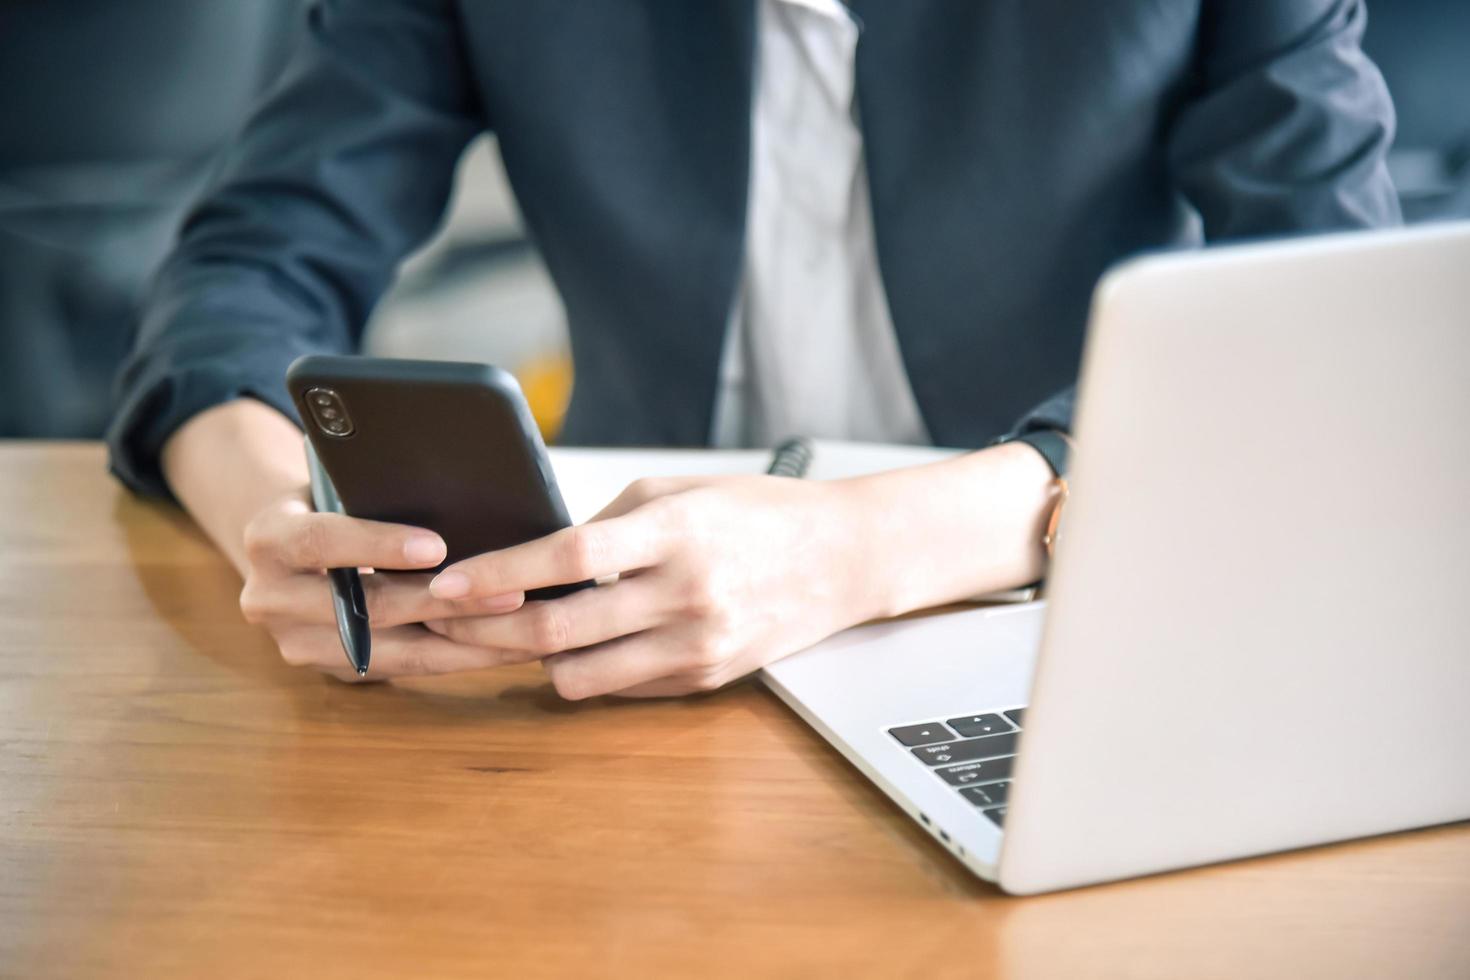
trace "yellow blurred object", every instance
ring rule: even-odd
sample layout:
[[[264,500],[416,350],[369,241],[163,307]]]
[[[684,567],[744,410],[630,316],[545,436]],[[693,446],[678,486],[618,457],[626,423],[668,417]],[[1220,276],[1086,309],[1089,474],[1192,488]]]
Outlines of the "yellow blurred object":
[[[573,368],[569,354],[561,352],[534,358],[521,365],[515,372],[533,415],[544,438],[549,443],[553,441],[561,429],[569,400],[573,381]]]

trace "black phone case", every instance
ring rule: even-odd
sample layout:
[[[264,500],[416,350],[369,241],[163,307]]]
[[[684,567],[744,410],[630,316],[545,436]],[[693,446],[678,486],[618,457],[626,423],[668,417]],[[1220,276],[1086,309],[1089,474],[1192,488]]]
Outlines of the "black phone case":
[[[432,529],[445,540],[449,554],[442,565],[544,536],[571,524],[537,426],[514,378],[499,368],[483,364],[311,355],[297,359],[287,371],[287,384],[308,436],[348,515]],[[333,436],[318,427],[305,397],[317,387],[337,392],[354,429],[349,436]],[[533,590],[528,599],[554,598],[593,584],[584,582]]]

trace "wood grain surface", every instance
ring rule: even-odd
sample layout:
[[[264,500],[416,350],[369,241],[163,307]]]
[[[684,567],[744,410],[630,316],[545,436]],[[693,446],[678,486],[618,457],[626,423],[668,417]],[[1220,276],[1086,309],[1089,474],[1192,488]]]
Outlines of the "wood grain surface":
[[[753,683],[685,701],[562,703],[533,666],[415,683],[351,687],[283,666],[266,637],[240,620],[237,579],[177,509],[129,497],[109,477],[96,444],[0,444],[0,977],[988,977],[1023,978],[1470,977],[1470,826],[1453,826],[1031,899],[1010,899],[965,872],[773,697]]]

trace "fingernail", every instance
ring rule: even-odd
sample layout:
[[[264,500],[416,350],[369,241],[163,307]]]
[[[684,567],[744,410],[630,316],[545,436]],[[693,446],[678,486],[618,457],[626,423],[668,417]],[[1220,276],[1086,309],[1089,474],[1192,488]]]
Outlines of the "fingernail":
[[[423,564],[432,564],[442,560],[445,553],[445,547],[442,541],[438,537],[430,535],[417,535],[408,539],[404,546],[404,553],[407,560],[414,563]]]
[[[438,598],[451,599],[464,597],[470,592],[471,584],[467,576],[457,571],[445,571],[430,582],[429,589],[431,594]]]

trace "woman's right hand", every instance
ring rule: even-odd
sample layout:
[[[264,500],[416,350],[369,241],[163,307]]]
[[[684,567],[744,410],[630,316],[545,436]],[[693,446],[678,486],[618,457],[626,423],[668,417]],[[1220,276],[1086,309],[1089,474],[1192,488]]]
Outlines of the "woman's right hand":
[[[432,598],[427,589],[429,574],[412,570],[432,568],[444,558],[444,542],[423,529],[315,513],[308,504],[307,473],[301,432],[294,423],[271,407],[252,398],[241,398],[205,410],[188,420],[164,444],[161,463],[170,489],[245,579],[240,604],[246,618],[267,628],[287,663],[312,667],[347,681],[360,680],[347,662],[337,630],[326,567],[353,567],[403,571],[362,575],[374,645],[367,680],[475,669],[523,659],[520,655],[451,642],[416,624],[425,620],[509,611],[522,605],[522,595],[489,597],[479,604]]]
[[[269,630],[287,664],[311,667],[345,681],[360,680],[347,662],[338,633],[326,569],[340,567],[372,568],[379,572],[361,575],[372,629],[371,669],[364,681],[478,669],[526,659],[522,654],[453,642],[418,625],[425,621],[509,612],[523,605],[522,593],[471,600],[434,599],[426,588],[432,575],[412,571],[433,568],[445,558],[445,544],[436,534],[423,529],[314,512],[303,487],[270,502],[244,528],[241,607],[246,619]]]

